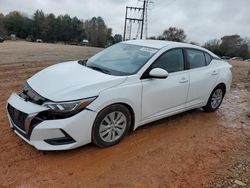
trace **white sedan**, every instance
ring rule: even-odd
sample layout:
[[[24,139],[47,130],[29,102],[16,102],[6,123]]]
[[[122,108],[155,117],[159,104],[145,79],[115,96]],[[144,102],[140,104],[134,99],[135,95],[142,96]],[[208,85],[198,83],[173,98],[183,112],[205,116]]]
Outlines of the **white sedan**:
[[[222,102],[225,93],[229,90],[232,77],[230,65],[211,52],[203,48],[189,44],[163,41],[141,40],[121,42],[104,50],[87,60],[63,63],[51,66],[34,75],[23,85],[23,90],[20,94],[12,93],[7,104],[7,110],[11,128],[24,140],[39,150],[66,150],[75,148],[92,142],[101,147],[111,146],[121,141],[126,134],[145,124],[179,113],[192,109],[202,107],[205,111],[212,112],[218,109]]]

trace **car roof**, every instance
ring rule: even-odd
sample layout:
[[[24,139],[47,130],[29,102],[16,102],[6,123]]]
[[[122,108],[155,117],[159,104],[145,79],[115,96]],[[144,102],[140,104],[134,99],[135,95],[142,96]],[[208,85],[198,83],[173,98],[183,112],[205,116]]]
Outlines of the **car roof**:
[[[192,48],[205,51],[211,55],[217,58],[219,58],[218,56],[206,49],[198,46],[187,43],[177,42],[170,41],[158,40],[127,40],[129,41],[125,41],[122,43],[135,45],[142,46],[151,48],[160,49],[161,49],[165,47],[172,48],[182,47],[185,48]]]
[[[171,47],[169,48],[176,47],[186,47],[195,48],[199,47],[191,44],[178,42],[169,41],[159,40],[129,40],[124,42],[122,43],[124,43],[137,45],[142,46],[153,48],[160,49],[166,47]]]

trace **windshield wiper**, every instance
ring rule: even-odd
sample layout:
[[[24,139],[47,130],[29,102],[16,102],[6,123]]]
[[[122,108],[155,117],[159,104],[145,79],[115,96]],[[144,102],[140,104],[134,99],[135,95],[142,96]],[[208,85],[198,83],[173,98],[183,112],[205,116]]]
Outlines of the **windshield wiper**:
[[[106,74],[110,74],[110,71],[104,69],[96,66],[88,66],[87,63],[88,60],[79,60],[78,63],[82,65],[90,68],[104,73]]]
[[[96,66],[86,66],[94,70],[96,70],[103,73],[108,74],[110,74],[110,71],[104,69]]]
[[[88,60],[80,60],[77,62],[81,65],[86,66]]]

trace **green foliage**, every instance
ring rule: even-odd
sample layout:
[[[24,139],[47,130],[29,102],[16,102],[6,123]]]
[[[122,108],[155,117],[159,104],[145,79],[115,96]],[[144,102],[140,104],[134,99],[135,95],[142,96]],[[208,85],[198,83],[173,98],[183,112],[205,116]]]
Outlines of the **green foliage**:
[[[115,34],[114,37],[114,42],[117,43],[121,42],[123,38],[122,39],[122,35],[118,34]]]
[[[221,47],[220,49],[221,43],[221,41],[217,39],[212,39],[214,40],[211,40],[205,43],[204,47],[209,50],[218,55],[220,56],[224,55],[222,53]]]
[[[35,41],[35,37],[34,39],[33,35],[28,35],[30,36],[27,36],[25,40],[30,42],[34,42]]]
[[[13,11],[6,15],[3,19],[3,23],[4,27],[6,30],[8,34],[15,34],[19,37],[22,38],[26,38],[29,34],[29,28],[31,27],[32,23],[32,21],[31,20],[20,13],[16,11]]]
[[[19,12],[15,11],[11,12],[5,16],[0,13],[0,35],[6,35],[15,34],[17,37],[25,39],[29,41],[34,41],[37,39],[41,39],[46,42],[54,42],[61,41],[66,43],[77,44],[81,43],[83,39],[87,39],[91,46],[101,47],[105,47],[112,37],[112,30],[106,26],[104,20],[100,17],[94,17],[90,20],[83,21],[75,17],[71,18],[68,14],[56,16],[52,13],[47,15],[41,10],[37,10],[34,14],[32,18],[30,18]]]
[[[4,15],[0,13],[0,35],[6,35],[6,30],[4,24]]]
[[[158,39],[161,40],[175,41],[178,42],[184,42],[186,38],[186,35],[183,29],[181,29],[174,27],[169,27],[168,29],[164,31],[162,35],[158,36]]]
[[[222,56],[237,57],[243,57],[244,59],[249,58],[250,54],[250,44],[248,39],[244,39],[242,38],[238,35],[233,35],[229,36],[225,36],[221,38],[221,40],[216,39],[208,41],[204,46],[206,48],[218,55]]]
[[[153,40],[157,40],[157,37],[155,36],[151,36],[147,39]]]
[[[164,30],[162,34],[157,37],[156,36],[152,36],[147,39],[156,40],[163,40],[179,42],[183,42],[185,41],[187,36],[186,35],[183,29],[178,28],[174,27],[169,27],[168,29]]]
[[[112,29],[108,28],[105,23],[103,19],[100,17],[93,17],[91,20],[87,20],[85,23],[86,34],[87,34],[89,42],[91,46],[103,47],[106,46],[106,45],[112,34]]]

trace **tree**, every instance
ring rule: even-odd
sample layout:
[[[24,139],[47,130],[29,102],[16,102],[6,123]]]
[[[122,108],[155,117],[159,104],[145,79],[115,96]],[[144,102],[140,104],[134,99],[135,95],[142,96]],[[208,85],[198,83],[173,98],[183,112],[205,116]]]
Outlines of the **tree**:
[[[147,39],[153,40],[157,40],[157,37],[155,36],[151,36]]]
[[[105,47],[108,47],[116,43],[114,37],[112,35],[112,30],[113,29],[109,28],[108,27],[106,35],[107,39],[107,41]]]
[[[43,41],[50,42],[62,41],[66,43],[74,44],[78,44],[84,39],[88,39],[91,46],[102,47],[107,46],[107,44],[111,45],[116,41],[112,36],[112,29],[107,27],[102,17],[94,17],[90,20],[84,21],[80,20],[76,17],[71,18],[69,15],[60,15],[56,17],[53,13],[46,15],[42,10],[37,10],[33,15],[31,19],[27,16],[16,11],[11,12],[5,16],[0,13],[0,35],[5,35],[16,34],[18,37],[23,38],[29,41],[33,41],[36,39],[42,39]],[[119,41],[119,37],[115,38]]]
[[[62,16],[61,19],[61,40],[65,42],[70,41],[72,41],[72,36],[71,36],[73,32],[73,28],[71,22],[72,21],[70,16],[66,14],[67,15]]]
[[[7,34],[5,33],[7,33],[5,28],[4,25],[4,15],[0,13],[0,36],[3,36]]]
[[[48,41],[53,42],[57,40],[57,35],[56,26],[57,22],[56,24],[56,19],[55,15],[51,13],[52,14],[50,14],[45,18],[45,22],[43,23],[47,26],[45,27],[46,29],[46,41]]]
[[[212,39],[214,40],[211,40],[205,43],[205,45],[203,47],[209,50],[218,55],[225,55],[223,54],[222,54],[220,46],[221,46],[221,40],[216,39]]]
[[[122,35],[118,34],[115,34],[114,37],[114,42],[117,43],[121,42],[122,40]]]
[[[96,21],[97,27],[97,34],[96,32],[97,36],[96,35],[97,39],[97,45],[98,47],[102,47],[106,45],[107,40],[109,36],[108,35],[108,30],[107,26],[106,26],[104,21],[101,17],[97,17]]]
[[[221,38],[222,41],[220,47],[221,51],[224,55],[232,57],[235,56],[246,57],[248,55],[249,49],[248,45],[245,40],[238,35],[232,35],[230,36],[225,36]]]
[[[90,45],[93,46],[97,46],[97,28],[96,17],[94,17],[90,20],[87,20],[85,23],[85,27],[87,35],[88,40]]]
[[[246,37],[244,40],[247,45],[248,45],[248,51],[249,49],[248,54],[248,56],[247,54],[246,59],[250,59],[250,38]]]
[[[186,38],[186,35],[183,29],[181,29],[174,27],[170,27],[170,28],[164,31],[163,34],[158,37],[158,39],[163,40],[173,41],[180,42],[184,42]]]
[[[45,16],[42,10],[38,10],[34,13],[33,20],[33,34],[35,38],[40,38],[44,40],[46,40],[47,36],[46,33],[48,33],[48,32],[45,27],[46,23],[45,22]]]
[[[85,28],[87,35],[87,37],[91,46],[100,47],[105,47],[108,41],[109,40],[110,40],[112,33],[112,29],[108,28],[105,23],[103,19],[100,17],[93,17],[91,20],[87,20],[85,23]]]
[[[233,35],[229,36],[225,36],[220,39],[222,40],[214,39],[209,41],[205,43],[204,47],[218,55],[222,56],[237,57],[237,56],[245,58],[250,58],[250,50],[249,52],[250,46],[250,42],[248,38],[243,39],[241,36],[237,35]]]
[[[76,17],[75,16],[72,20],[72,40],[75,42],[81,42],[85,36],[84,37],[85,32],[83,28],[83,23]]]
[[[20,13],[16,11],[13,11],[6,15],[4,19],[3,20],[4,28],[7,30],[8,34],[14,34],[21,38],[25,38],[30,34],[30,30],[29,29],[31,25],[31,20],[26,17]]]

